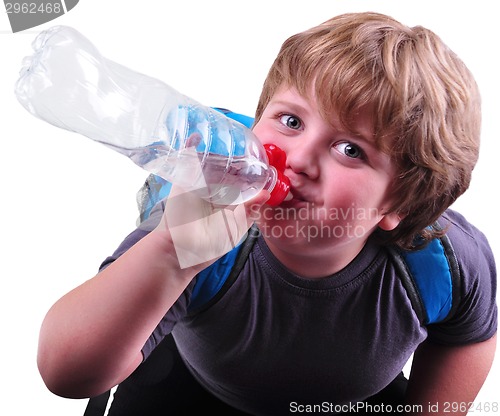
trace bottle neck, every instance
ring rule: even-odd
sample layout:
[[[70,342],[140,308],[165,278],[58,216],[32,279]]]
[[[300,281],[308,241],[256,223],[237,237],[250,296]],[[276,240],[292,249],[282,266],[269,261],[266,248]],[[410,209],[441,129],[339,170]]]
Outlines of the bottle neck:
[[[264,189],[270,192],[271,195],[269,199],[265,204],[272,206],[278,206],[285,200],[289,193],[290,189],[290,183],[289,178],[285,176],[283,172],[277,170],[274,166],[270,165],[269,168],[268,178],[264,186]]]

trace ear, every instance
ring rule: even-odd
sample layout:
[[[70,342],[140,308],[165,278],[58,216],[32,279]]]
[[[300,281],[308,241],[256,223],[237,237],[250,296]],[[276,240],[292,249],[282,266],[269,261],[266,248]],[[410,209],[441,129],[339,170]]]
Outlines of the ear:
[[[379,221],[378,225],[382,230],[386,231],[390,231],[396,228],[399,224],[403,218],[399,214],[395,212],[391,212],[391,213],[384,214],[383,218]]]

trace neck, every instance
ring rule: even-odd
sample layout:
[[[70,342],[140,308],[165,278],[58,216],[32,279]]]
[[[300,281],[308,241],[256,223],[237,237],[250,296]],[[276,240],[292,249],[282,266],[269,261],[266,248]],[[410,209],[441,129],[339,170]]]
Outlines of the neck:
[[[281,244],[281,241],[274,241],[271,239],[265,238],[266,243],[273,254],[285,267],[294,273],[304,278],[315,279],[323,278],[334,274],[346,267],[360,253],[367,240],[359,240],[351,243],[333,247],[323,242],[323,244],[309,244],[305,247],[292,247],[287,245]]]

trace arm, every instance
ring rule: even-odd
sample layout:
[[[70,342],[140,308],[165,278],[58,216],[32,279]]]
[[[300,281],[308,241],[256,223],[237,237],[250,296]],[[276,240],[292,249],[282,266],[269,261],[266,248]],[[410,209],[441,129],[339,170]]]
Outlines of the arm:
[[[444,415],[444,402],[466,405],[474,401],[486,378],[491,367],[496,347],[496,335],[486,341],[468,345],[450,347],[425,342],[415,351],[409,382],[407,396],[407,404],[423,405],[421,410],[409,415],[430,416]],[[454,413],[445,413],[449,415],[467,415],[467,410]],[[429,409],[429,404],[438,406]]]
[[[80,398],[98,395],[124,380],[142,361],[142,348],[151,334],[197,273],[230,249],[223,241],[239,241],[250,225],[252,219],[245,214],[246,208],[251,212],[269,197],[265,192],[246,207],[217,208],[189,193],[178,193],[173,189],[165,207],[165,212],[159,225],[101,272],[64,296],[49,310],[42,324],[39,340],[38,359],[39,370],[46,385],[54,393],[65,397]]]
[[[48,388],[57,395],[74,398],[89,397],[102,393],[126,378],[142,360],[141,349],[157,324],[189,283],[196,272],[195,268],[183,270],[179,268],[171,244],[158,233],[152,232],[141,240],[103,271],[62,297],[48,312],[42,324],[39,340],[38,357],[39,370]]]

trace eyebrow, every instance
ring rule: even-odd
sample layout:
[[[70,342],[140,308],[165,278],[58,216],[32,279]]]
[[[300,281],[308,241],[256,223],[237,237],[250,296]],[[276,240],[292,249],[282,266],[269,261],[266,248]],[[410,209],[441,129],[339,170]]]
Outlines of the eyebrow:
[[[277,101],[272,101],[269,103],[271,106],[280,105],[288,107],[294,112],[304,112],[309,115],[310,111],[307,107],[295,102],[290,101],[286,100],[275,100]]]
[[[339,128],[338,126],[331,123],[328,123],[332,128],[341,133],[352,135],[354,135],[356,139],[362,140],[364,142],[369,145],[376,146],[374,140],[374,134],[368,131],[368,135],[360,130],[351,130],[344,128]],[[303,112],[307,115],[311,112],[308,108],[298,103],[293,102],[284,100],[277,100],[270,103],[272,105],[282,105],[288,107],[292,112],[296,112],[298,113]]]
[[[370,131],[367,132],[368,134],[357,129],[350,130],[345,128],[339,129],[336,124],[328,123],[332,128],[341,133],[351,135],[354,139],[362,141],[366,145],[371,147],[377,150],[380,150],[376,142],[375,135]],[[269,103],[270,106],[279,105],[285,106],[289,108],[291,112],[295,112],[299,113],[302,112],[307,115],[311,113],[309,108],[310,104],[306,106],[296,102],[289,100],[283,99],[279,99],[274,101],[272,99]],[[300,100],[306,101],[301,95]]]

